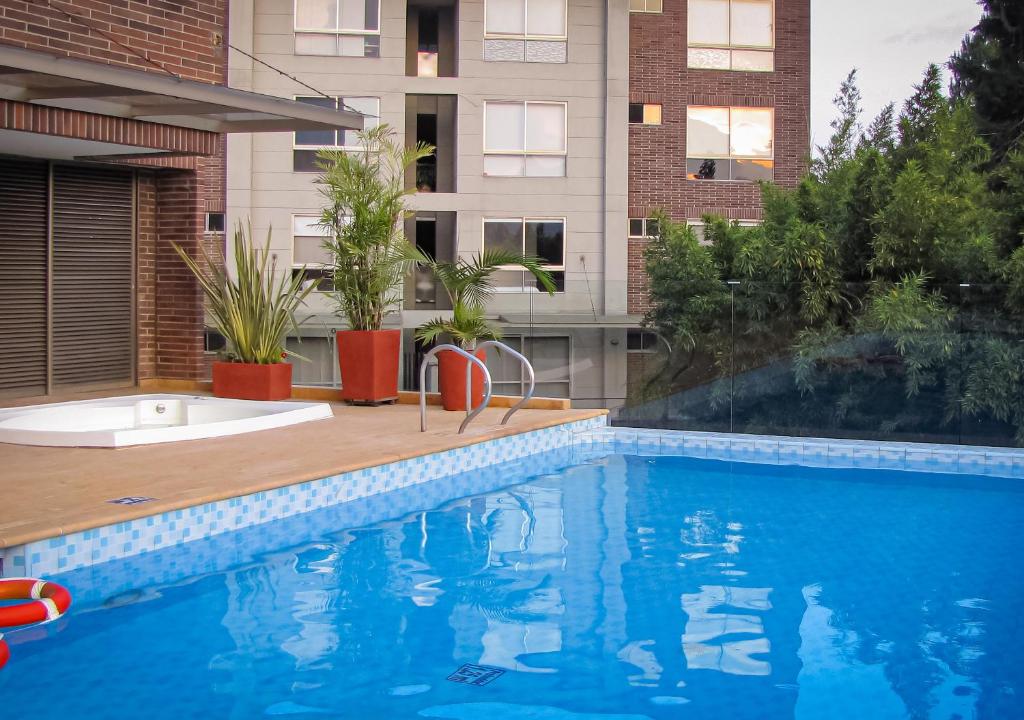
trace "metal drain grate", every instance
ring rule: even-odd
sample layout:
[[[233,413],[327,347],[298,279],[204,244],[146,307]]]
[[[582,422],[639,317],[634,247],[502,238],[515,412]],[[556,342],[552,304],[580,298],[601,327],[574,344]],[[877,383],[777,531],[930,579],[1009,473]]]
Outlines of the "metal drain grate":
[[[472,664],[464,664],[455,671],[454,673],[447,677],[448,681],[476,686],[485,686],[505,673],[505,670],[497,668]]]
[[[138,496],[130,496],[109,500],[107,502],[112,504],[127,505],[134,505],[152,501],[156,499],[152,497]]]

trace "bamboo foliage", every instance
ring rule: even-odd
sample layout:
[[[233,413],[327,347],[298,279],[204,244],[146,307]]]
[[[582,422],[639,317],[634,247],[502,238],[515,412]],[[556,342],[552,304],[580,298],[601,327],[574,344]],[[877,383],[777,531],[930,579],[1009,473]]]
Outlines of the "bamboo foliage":
[[[171,244],[196,278],[208,302],[208,309],[214,325],[227,341],[226,356],[231,360],[244,363],[273,364],[282,362],[286,356],[303,357],[285,350],[283,343],[289,329],[298,330],[295,313],[315,286],[303,287],[303,273],[278,275],[276,264],[270,253],[270,230],[262,247],[256,247],[251,241],[251,226],[247,233],[239,223],[234,232],[232,246],[236,269],[234,276],[228,273],[223,258],[214,258],[201,246],[198,258],[194,258],[175,242]]]
[[[420,160],[433,154],[434,146],[424,143],[405,148],[397,142],[394,130],[385,124],[359,133],[362,148],[358,150],[323,149],[318,154],[318,163],[322,171],[318,181],[320,191],[327,203],[322,211],[319,225],[329,233],[323,245],[333,259],[333,299],[338,313],[347,318],[351,330],[380,330],[385,316],[400,300],[400,284],[415,264],[425,259],[406,238],[402,226],[406,214],[405,199],[416,191],[404,189],[406,172]]]
[[[522,255],[504,250],[489,249],[469,260],[462,258],[452,262],[439,262],[431,258],[425,258],[421,263],[428,267],[447,292],[453,308],[452,318],[439,317],[429,321],[416,330],[416,337],[423,342],[434,343],[446,334],[463,349],[473,349],[478,340],[501,339],[500,329],[486,320],[485,308],[494,291],[492,276],[496,271],[519,267],[531,273],[549,294],[553,294],[555,287],[551,274],[543,267],[543,261],[538,257]]]

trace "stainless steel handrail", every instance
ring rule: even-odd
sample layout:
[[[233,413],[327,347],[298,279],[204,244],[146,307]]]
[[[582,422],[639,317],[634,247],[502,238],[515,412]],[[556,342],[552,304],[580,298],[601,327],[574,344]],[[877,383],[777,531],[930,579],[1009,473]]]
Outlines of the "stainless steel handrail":
[[[530,400],[535,390],[535,374],[532,365],[526,357],[506,344],[496,340],[489,340],[479,344],[477,348],[495,347],[502,351],[507,352],[519,360],[526,370],[528,374],[530,384],[527,392],[520,401],[510,408],[503,418],[501,424],[506,425],[512,415]]]
[[[485,364],[474,355],[453,344],[443,344],[434,347],[425,354],[421,362],[419,374],[421,432],[425,432],[427,428],[426,421],[426,369],[429,359],[442,350],[451,350],[471,361],[467,366],[466,389],[466,399],[467,415],[460,425],[458,434],[462,434],[469,423],[486,408],[490,401],[492,392],[492,383],[490,374]],[[484,374],[485,392],[482,403],[477,408],[472,408],[472,364],[478,365]]]

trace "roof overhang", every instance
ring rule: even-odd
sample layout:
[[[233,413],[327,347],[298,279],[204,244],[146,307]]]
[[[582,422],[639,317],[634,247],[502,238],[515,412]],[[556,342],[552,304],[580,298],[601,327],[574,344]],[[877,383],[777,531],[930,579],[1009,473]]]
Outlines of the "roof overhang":
[[[364,117],[356,112],[332,110],[281,98],[181,78],[171,75],[119,67],[0,45],[0,98],[10,100],[220,133],[340,129],[362,130]]]

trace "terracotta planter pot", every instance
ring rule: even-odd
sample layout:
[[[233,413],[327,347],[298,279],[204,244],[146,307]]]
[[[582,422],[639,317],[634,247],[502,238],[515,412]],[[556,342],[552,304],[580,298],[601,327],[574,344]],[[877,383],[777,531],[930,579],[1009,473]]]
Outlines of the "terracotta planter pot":
[[[214,362],[212,366],[213,394],[218,397],[251,400],[282,400],[291,398],[292,365],[288,363],[265,364],[224,362]]]
[[[466,410],[466,380],[468,359],[449,350],[444,350],[437,354],[439,365],[439,382],[441,399],[444,409],[449,411]],[[472,401],[473,407],[477,406],[482,402],[484,391],[484,374],[474,363],[472,370]],[[480,349],[472,353],[482,361],[486,359],[486,349]]]
[[[395,401],[398,396],[398,378],[400,359],[401,331],[388,329],[376,331],[337,331],[338,353],[342,387],[341,396],[343,400],[354,403],[374,404]]]

